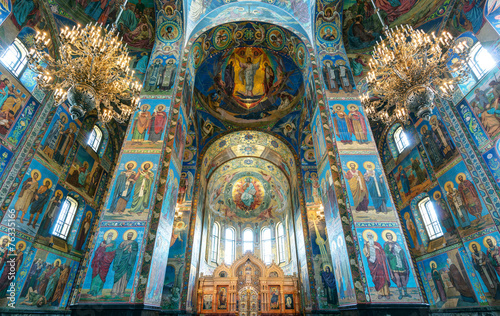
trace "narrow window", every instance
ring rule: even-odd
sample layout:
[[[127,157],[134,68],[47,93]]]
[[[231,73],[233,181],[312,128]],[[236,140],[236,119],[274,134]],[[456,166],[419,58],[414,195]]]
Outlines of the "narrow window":
[[[17,77],[21,77],[22,72],[25,70],[27,62],[27,50],[23,43],[19,39],[15,39],[14,43],[9,46],[3,53],[0,57],[0,61]]]
[[[286,262],[285,253],[285,237],[283,225],[282,223],[278,223],[277,227],[278,243],[278,252],[279,262],[281,263]]]
[[[399,153],[402,153],[406,147],[407,148],[409,146],[409,142],[405,133],[402,126],[401,128],[401,126],[397,128],[394,134],[394,140]]]
[[[96,125],[94,125],[93,129],[89,136],[89,138],[87,144],[96,152],[98,152],[101,142],[103,134],[100,128]]]
[[[480,43],[476,43],[472,48],[470,54],[471,57],[469,61],[469,66],[478,80],[496,65],[495,61],[489,53]]]
[[[233,228],[226,228],[225,233],[225,263],[228,265],[232,264],[233,260],[234,260],[235,250],[235,233]]]
[[[418,208],[423,219],[426,229],[428,235],[430,240],[436,239],[444,235],[443,234],[442,229],[437,216],[436,212],[432,203],[428,197],[423,198],[418,204]]]
[[[70,229],[78,207],[78,203],[73,197],[67,196],[64,201],[61,209],[58,216],[52,235],[56,236],[65,240],[67,239]]]
[[[253,252],[254,242],[254,235],[251,229],[245,229],[243,233],[243,253],[245,253],[248,251]]]
[[[212,241],[211,250],[211,261],[217,263],[218,258],[219,240],[219,235],[220,231],[219,224],[216,222],[215,221],[212,230],[212,238],[211,243]]]
[[[262,231],[261,237],[262,247],[262,256],[263,260],[266,265],[271,264],[273,255],[272,254],[272,246],[271,233],[271,229],[266,227]]]

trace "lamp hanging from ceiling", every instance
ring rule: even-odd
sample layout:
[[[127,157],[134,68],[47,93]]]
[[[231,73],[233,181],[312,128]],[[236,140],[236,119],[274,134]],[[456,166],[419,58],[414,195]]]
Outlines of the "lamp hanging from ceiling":
[[[420,118],[428,119],[434,105],[435,96],[451,100],[457,84],[466,82],[470,76],[469,59],[469,48],[465,42],[456,43],[450,33],[443,31],[438,38],[434,33],[427,34],[408,25],[400,25],[390,30],[384,23],[376,6],[372,0],[373,5],[384,29],[385,39],[380,39],[375,46],[369,64],[370,70],[367,75],[368,91],[361,95],[361,100],[370,119],[388,124],[396,120],[408,121],[410,112]]]
[[[81,119],[89,111],[96,109],[99,120],[106,123],[113,119],[121,123],[126,122],[135,111],[138,105],[141,84],[134,77],[134,71],[129,68],[130,58],[127,46],[123,43],[118,34],[117,24],[127,2],[122,0],[119,13],[116,20],[111,27],[96,23],[91,23],[82,28],[78,26],[71,29],[67,27],[62,30],[58,37],[60,42],[57,59],[48,54],[50,39],[47,34],[38,32],[35,38],[34,47],[29,51],[28,56],[29,67],[37,74],[36,81],[40,88],[53,91],[56,106],[67,99],[71,106],[69,110],[73,119]]]

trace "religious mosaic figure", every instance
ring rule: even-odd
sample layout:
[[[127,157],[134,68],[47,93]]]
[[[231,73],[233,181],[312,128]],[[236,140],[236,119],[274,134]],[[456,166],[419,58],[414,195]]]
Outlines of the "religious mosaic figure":
[[[448,275],[450,280],[454,287],[460,294],[463,301],[474,303],[476,302],[474,291],[469,284],[464,278],[457,267],[450,258],[447,258],[448,270]]]
[[[113,263],[114,279],[114,284],[111,292],[111,296],[116,297],[120,297],[124,296],[128,281],[129,281],[133,273],[139,247],[138,243],[135,239],[138,233],[132,230],[127,232],[126,233],[126,239],[122,241],[115,251],[115,255]]]
[[[69,127],[60,135],[57,146],[56,146],[54,155],[54,159],[59,165],[63,165],[64,162],[69,153],[74,141],[77,128],[75,123],[70,123]]]
[[[273,86],[275,78],[275,74],[273,69],[272,68],[269,64],[270,63],[265,62],[264,65],[265,69],[264,70],[265,73],[264,78],[264,90],[265,94],[267,94],[271,92],[271,89]]]
[[[7,292],[10,284],[12,280],[12,276],[16,276],[17,272],[21,267],[24,257],[24,251],[26,247],[26,243],[23,241],[19,241],[16,245],[15,250],[10,250],[6,249],[7,251],[3,252],[3,255],[0,255],[0,270],[2,272],[0,276],[0,298],[5,298],[9,293]],[[0,245],[0,254],[2,253],[3,246],[4,240],[8,242],[8,237],[2,240],[2,245]],[[7,248],[7,246],[4,247]]]
[[[339,88],[338,77],[335,70],[332,66],[332,61],[328,60],[327,59],[324,63],[323,72],[325,83],[327,87],[328,91],[335,93],[339,91]]]
[[[401,164],[398,168],[399,175],[397,176],[397,180],[400,184],[404,194],[406,196],[410,195],[411,193],[410,185],[408,177],[405,170]]]
[[[145,141],[146,133],[150,127],[152,115],[149,111],[151,105],[147,104],[143,104],[141,107],[141,111],[137,113],[134,122],[132,129],[132,141],[136,142],[140,142]]]
[[[442,165],[444,161],[443,155],[436,140],[434,133],[429,129],[427,125],[423,125],[420,131],[422,138],[422,142],[433,165],[436,168]]]
[[[88,211],[85,216],[84,220],[81,222],[79,235],[77,237],[77,241],[75,247],[78,250],[82,250],[83,245],[85,242],[87,234],[91,226],[92,216],[92,212]]]
[[[478,219],[481,219],[482,207],[481,201],[479,195],[479,194],[474,185],[471,181],[467,180],[464,173],[461,173],[457,175],[458,190],[466,208],[469,213],[470,214]]]
[[[418,240],[417,231],[417,230],[413,221],[410,216],[410,214],[411,213],[407,212],[404,214],[404,218],[406,223],[406,227],[410,235],[411,239],[413,242],[414,248],[418,248],[420,245],[420,241]]]
[[[152,163],[148,162],[144,162],[141,169],[140,167],[134,179],[136,179],[130,212],[134,213],[141,214],[149,208],[149,204],[151,189],[152,184],[154,179],[154,175],[152,171],[151,172]]]
[[[45,179],[42,186],[38,190],[34,196],[34,200],[31,205],[30,213],[30,217],[27,226],[31,225],[34,229],[38,221],[39,217],[43,211],[46,204],[49,199],[49,197],[52,192],[50,189],[52,185],[52,183],[49,179]]]
[[[149,132],[148,140],[155,143],[161,140],[162,134],[167,122],[167,113],[165,112],[166,106],[163,104],[159,104],[155,109],[151,118],[149,129],[148,134]]]
[[[368,161],[363,164],[366,170],[364,177],[369,193],[371,199],[377,213],[388,213],[387,202],[389,197],[385,183],[383,179],[383,174],[377,172],[376,168],[374,163]]]
[[[475,269],[478,272],[490,295],[496,300],[500,299],[500,293],[499,289],[500,283],[497,276],[496,272],[487,256],[484,252],[480,250],[480,245],[476,242],[472,242],[469,247],[471,254],[472,262]]]
[[[468,213],[466,209],[461,196],[458,190],[456,189],[451,181],[450,181],[445,184],[445,188],[447,192],[447,197],[451,210],[455,216],[459,223],[462,228],[469,227],[471,224]]]
[[[277,287],[271,287],[271,291],[270,308],[273,309],[279,309],[279,291]]]
[[[446,302],[447,300],[446,292],[445,290],[445,286],[442,279],[440,271],[437,268],[437,264],[433,260],[430,264],[431,268],[431,272],[433,283],[434,281],[435,288],[438,294],[439,298],[441,302]]]
[[[57,216],[56,216],[60,208],[63,195],[61,190],[57,190],[54,195],[50,200],[46,212],[46,214],[38,231],[38,234],[42,236],[48,237],[53,226],[55,220]]]
[[[57,306],[58,306],[63,295],[65,287],[69,277],[70,271],[70,266],[67,264],[60,268],[63,270],[60,273],[59,279],[58,280],[57,285],[51,299],[49,299],[49,302],[53,303],[51,304]]]
[[[232,96],[234,91],[235,85],[234,78],[235,80],[234,62],[231,60],[227,65],[224,71],[224,89],[225,91],[228,96]]]
[[[440,222],[444,227],[446,230],[446,232],[451,233],[455,231],[455,226],[453,222],[453,219],[444,199],[442,199],[441,194],[441,192],[437,191],[433,194],[433,195],[435,202],[433,205]]]
[[[54,154],[59,141],[59,137],[63,134],[64,127],[68,120],[66,114],[61,113],[58,119],[54,123],[46,138],[45,142],[44,151],[49,157],[55,159]]]
[[[453,155],[455,150],[455,146],[451,139],[451,138],[442,122],[434,115],[430,119],[430,124],[433,132],[436,136],[436,140],[437,140],[441,151],[445,159],[450,159]]]
[[[158,58],[157,58],[152,65],[148,68],[146,76],[145,85],[145,91],[155,91],[158,89],[162,82],[161,78],[163,73],[164,67],[162,64],[162,59]]]
[[[109,212],[118,214],[123,213],[132,195],[134,185],[136,181],[136,173],[133,169],[138,165],[133,161],[126,163],[125,166],[126,170],[122,171],[117,178],[115,185],[115,189],[112,201],[110,207]]]
[[[245,95],[248,96],[253,96],[254,81],[256,72],[260,67],[260,62],[253,64],[251,58],[252,57],[248,57],[245,63],[240,62],[240,67],[241,69],[239,73],[240,79],[243,84],[244,84],[245,88]]]
[[[28,209],[34,200],[34,197],[39,186],[38,181],[41,176],[40,172],[37,170],[33,170],[31,173],[31,177],[26,180],[23,184],[20,192],[16,202],[14,205],[14,208],[16,212],[16,220],[18,217],[20,211],[22,216],[18,219],[22,224],[25,215]]]
[[[332,115],[333,121],[334,123],[336,136],[340,139],[341,143],[346,144],[351,144],[352,142],[353,127],[351,123],[350,119],[344,110],[343,106],[339,104],[334,106],[334,111]]]
[[[60,260],[58,259],[48,268],[47,269],[44,277],[47,281],[47,286],[45,290],[44,295],[47,300],[47,302],[50,302],[56,289],[61,273],[60,264]]]
[[[365,118],[359,110],[358,106],[354,104],[347,105],[349,111],[348,116],[351,127],[350,127],[356,139],[360,143],[364,143],[368,141],[368,133]]]
[[[353,82],[351,82],[351,78],[352,74],[351,74],[349,69],[344,65],[341,65],[339,68],[340,80],[342,88],[345,92],[352,92],[354,88],[353,86]]]
[[[384,248],[377,242],[378,236],[376,233],[370,230],[366,230],[363,234],[363,239],[365,240],[363,248],[363,254],[367,259],[371,277],[375,287],[375,289],[378,293],[378,299],[390,297],[390,282],[389,271],[387,265],[387,260]]]
[[[353,198],[353,205],[357,211],[368,211],[368,205],[369,201],[368,196],[368,191],[363,174],[358,170],[358,165],[353,161],[346,163],[349,168],[345,175],[349,185]]]
[[[483,242],[487,248],[487,255],[492,265],[496,271],[499,276],[500,276],[500,252],[496,239],[490,236],[488,236],[484,238]]]
[[[336,282],[335,277],[331,270],[330,266],[326,265],[325,265],[324,269],[321,273],[321,277],[323,284],[324,289],[326,293],[327,299],[328,304],[332,304],[336,305],[338,303],[337,294]]]
[[[168,59],[167,64],[164,69],[162,75],[162,82],[160,88],[161,91],[170,91],[172,88],[174,83],[176,67],[175,66],[174,59]]]
[[[389,267],[389,272],[392,280],[396,285],[400,294],[398,298],[400,300],[404,297],[411,297],[407,290],[407,282],[408,284],[410,270],[404,249],[396,242],[397,238],[395,233],[389,230],[385,232],[386,241],[385,239],[384,249],[387,259]]]
[[[25,300],[20,303],[20,305],[26,305],[31,306],[36,305],[37,307],[41,307],[45,305],[46,305],[47,301],[45,297],[41,294],[39,294],[37,290],[33,290],[31,286],[28,290],[28,294],[26,295]]]
[[[116,248],[116,244],[115,240],[117,236],[117,232],[113,230],[109,230],[104,235],[104,239],[99,245],[94,254],[94,256],[91,262],[92,278],[90,288],[89,295],[94,296],[101,296],[104,285],[107,276],[111,265],[115,256]]]
[[[426,174],[424,170],[422,170],[421,165],[419,160],[415,158],[410,158],[411,162],[411,166],[417,177],[418,182],[416,183],[423,183],[426,179]]]

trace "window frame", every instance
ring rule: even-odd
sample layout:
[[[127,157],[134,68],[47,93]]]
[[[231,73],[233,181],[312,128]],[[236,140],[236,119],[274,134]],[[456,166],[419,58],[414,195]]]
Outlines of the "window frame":
[[[220,235],[220,226],[218,222],[214,222],[212,229],[211,240],[211,253],[210,251],[211,260],[209,261],[216,263],[218,262],[219,247]]]
[[[474,76],[479,80],[491,70],[494,68],[495,64],[494,60],[490,53],[482,46],[480,42],[478,42],[471,48],[470,53],[471,58],[468,63],[468,65],[471,69]],[[491,60],[493,66],[488,68],[483,68],[481,64],[478,60],[485,57],[485,54],[487,54]]]
[[[394,141],[399,154],[401,154],[405,149],[409,147],[409,141],[407,136],[402,126],[399,126],[395,131],[393,135],[393,139]]]
[[[6,49],[0,57],[0,60],[5,67],[17,78],[21,78],[23,74],[27,67],[27,57],[28,51],[25,45],[17,38],[16,38],[12,44]],[[14,53],[17,55],[12,60],[5,58],[10,53]]]
[[[51,235],[52,235],[64,240],[67,240],[77,212],[79,204],[77,200],[70,196],[66,196],[59,211],[59,213],[54,225],[51,230]]]
[[[103,137],[103,133],[100,127],[96,125],[95,124],[89,136],[87,141],[87,145],[93,149],[96,154],[99,150]]]
[[[279,264],[283,263],[287,261],[286,258],[285,236],[283,224],[284,223],[280,222],[276,225],[277,239],[277,246],[278,258]],[[281,228],[281,232],[280,234],[280,230]]]
[[[236,232],[234,228],[232,227],[227,227],[225,230],[224,240],[225,242],[225,248],[224,261],[226,265],[230,265],[234,262],[236,249]],[[228,232],[231,232],[231,239],[229,238],[228,237]],[[230,257],[228,259],[228,253],[230,253]]]
[[[242,252],[245,253],[248,251],[249,251],[252,253],[254,253],[254,242],[255,238],[253,230],[251,228],[247,228],[243,230],[242,235]],[[247,236],[251,236],[251,240],[246,240]]]
[[[429,197],[424,197],[417,203],[417,207],[422,218],[429,240],[435,240],[441,238],[444,234],[444,233],[435,210],[433,202],[431,201]]]
[[[261,232],[261,245],[262,261],[267,265],[271,264],[273,260],[272,245],[272,232],[271,228],[267,227],[264,227]],[[269,236],[269,238],[265,237],[266,232],[268,232]]]

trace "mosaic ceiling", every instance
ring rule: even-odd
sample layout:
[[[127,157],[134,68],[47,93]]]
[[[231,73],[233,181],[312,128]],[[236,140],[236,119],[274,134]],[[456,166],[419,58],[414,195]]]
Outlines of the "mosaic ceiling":
[[[268,161],[260,158],[243,157],[231,160],[221,165],[212,175],[209,181],[207,195],[207,204],[210,210],[217,216],[225,217],[230,220],[236,220],[244,222],[249,222],[257,220],[278,219],[283,218],[290,205],[288,198],[290,191],[288,180],[281,170]]]
[[[292,33],[277,26],[265,23],[240,22],[221,25],[202,34],[194,43],[191,50],[194,66],[196,70],[194,89],[194,96],[196,101],[213,116],[222,121],[227,122],[240,126],[254,127],[278,120],[295,109],[302,107],[301,99],[304,93],[303,72],[307,64],[307,56],[305,46],[299,38]]]
[[[229,160],[239,157],[253,157],[265,159],[273,164],[285,175],[293,182],[297,178],[293,176],[296,172],[295,161],[292,153],[288,147],[281,141],[277,138],[264,132],[254,131],[240,131],[231,133],[222,137],[210,145],[205,154],[202,164],[201,175],[202,179],[208,179],[218,168]]]

